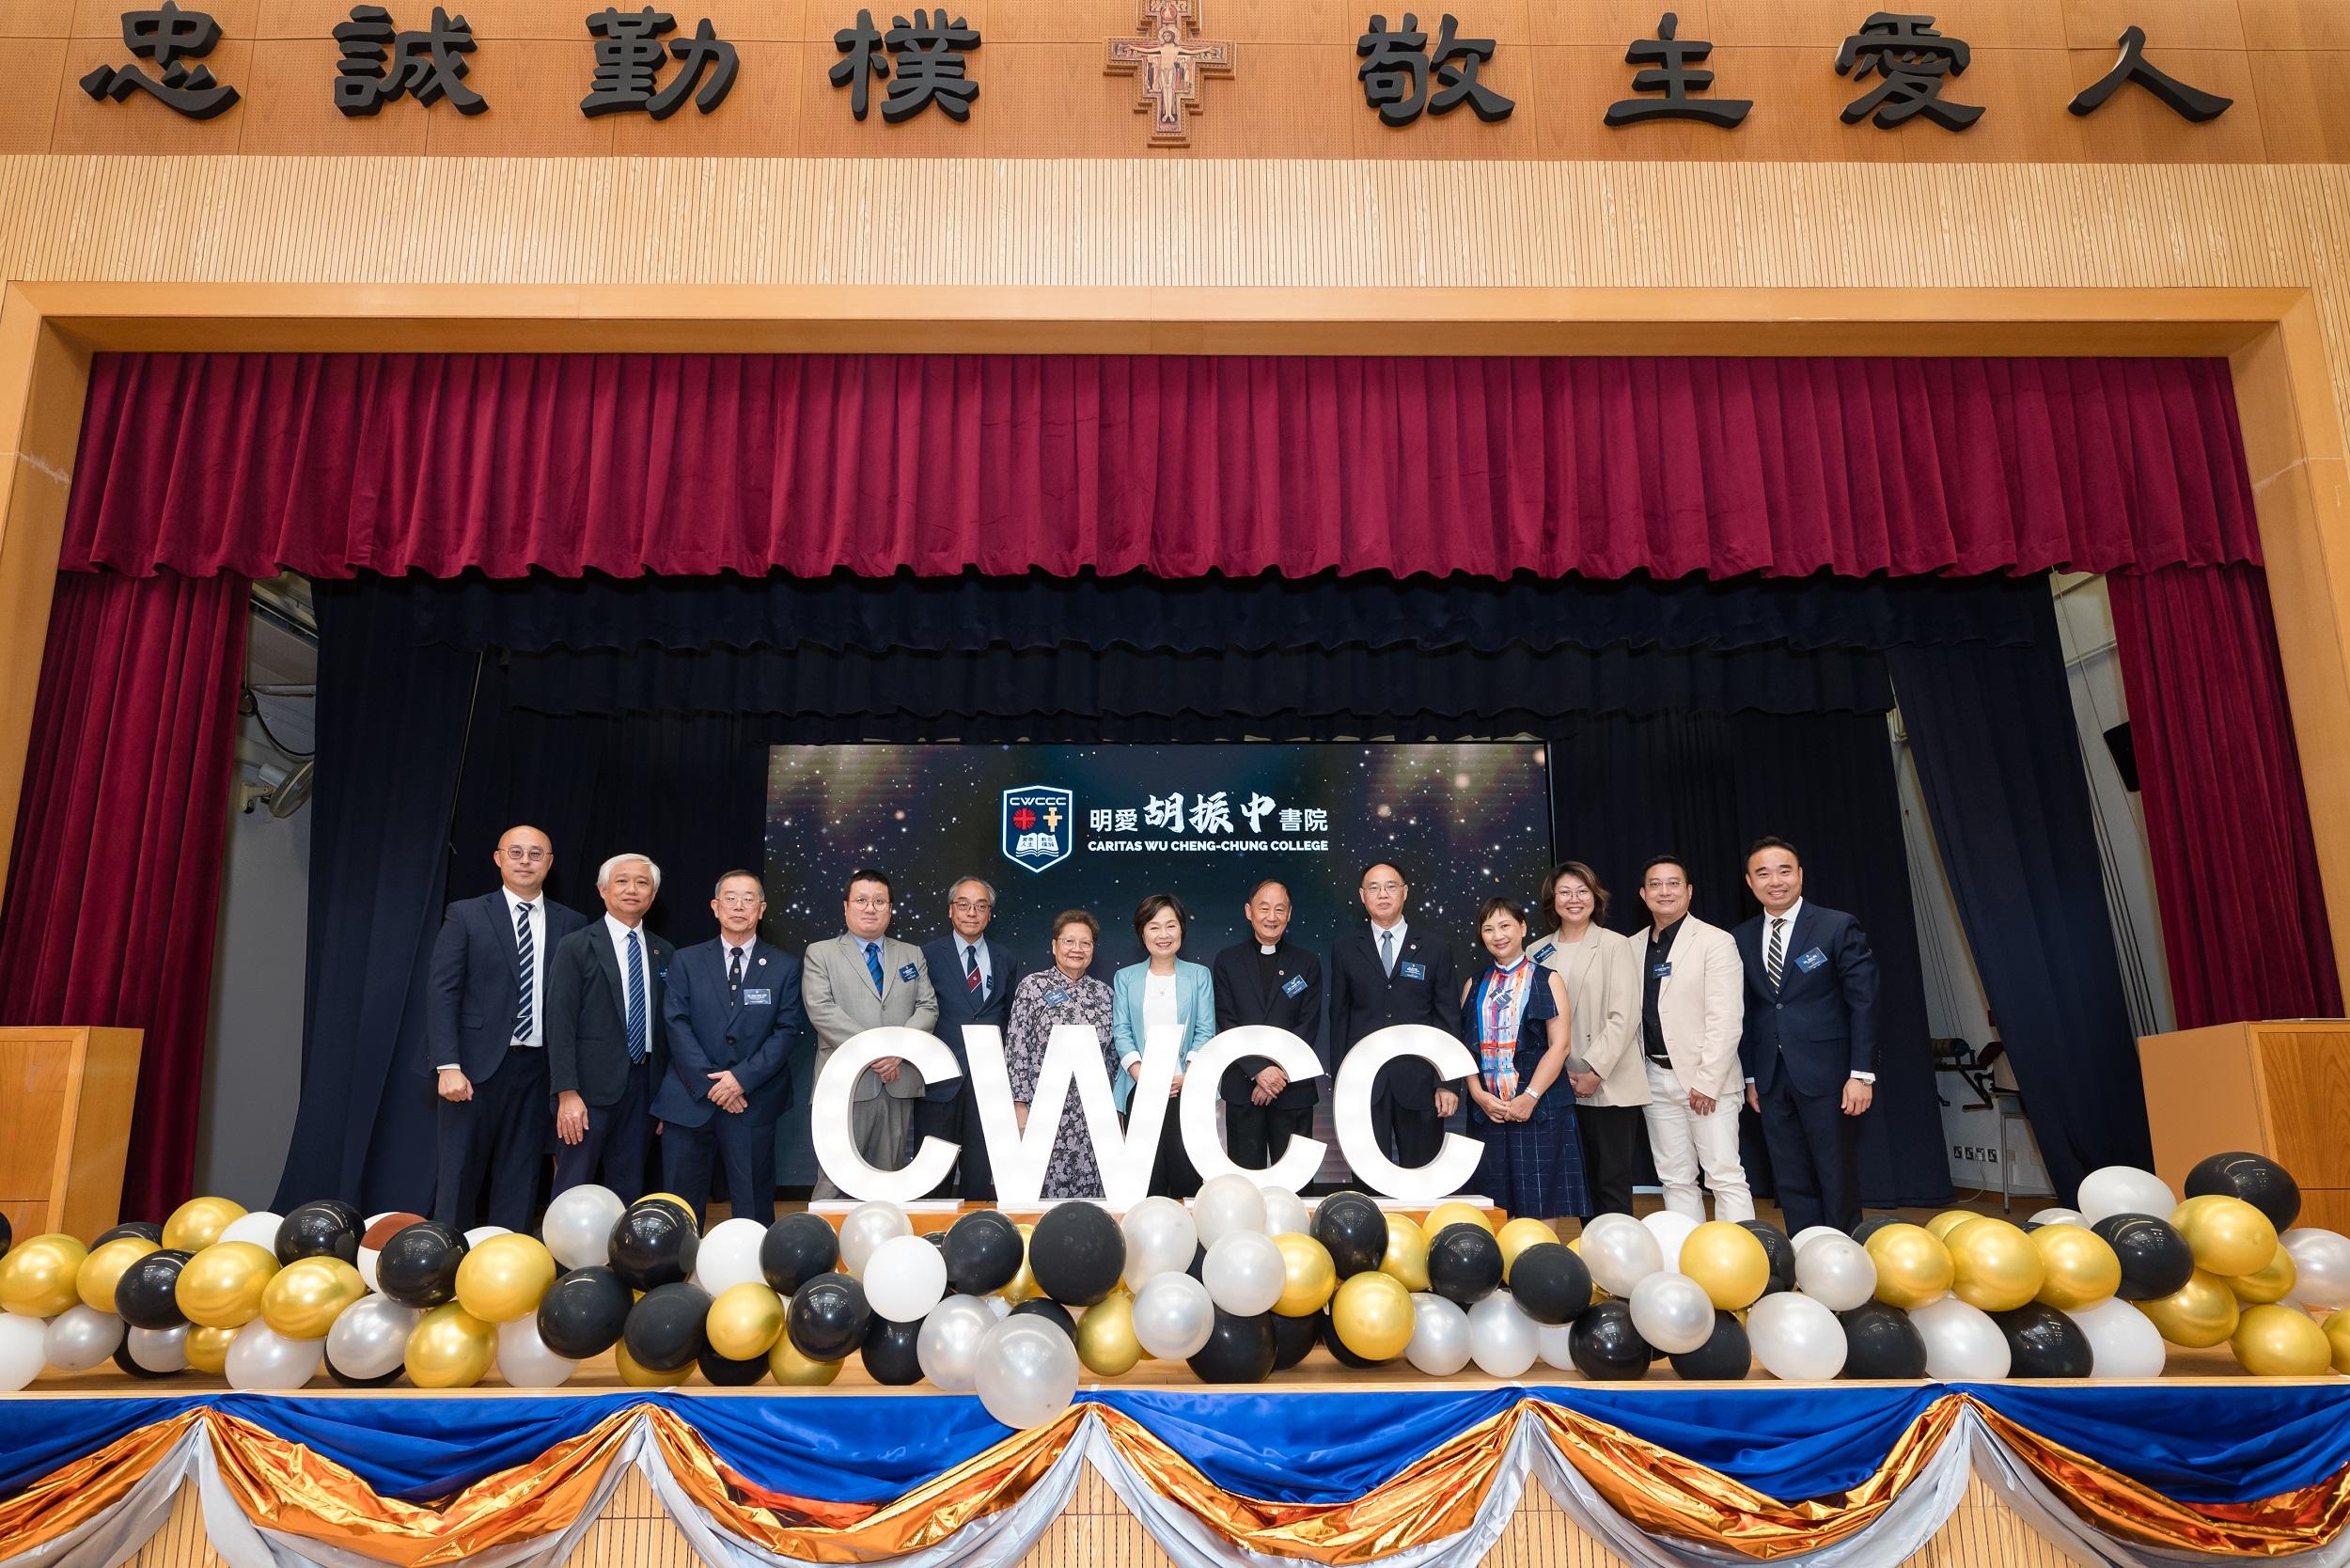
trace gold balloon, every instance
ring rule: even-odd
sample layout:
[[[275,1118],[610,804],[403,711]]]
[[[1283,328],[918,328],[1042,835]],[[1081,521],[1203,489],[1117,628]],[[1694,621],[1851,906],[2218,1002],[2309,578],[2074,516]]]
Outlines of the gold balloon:
[[[248,1213],[243,1206],[222,1197],[198,1197],[180,1205],[163,1225],[161,1247],[196,1252],[216,1244],[227,1227]]]
[[[1132,1370],[1143,1355],[1135,1332],[1132,1314],[1133,1297],[1123,1290],[1114,1290],[1110,1295],[1084,1312],[1078,1323],[1076,1343],[1082,1365],[1099,1376],[1117,1377]],[[1330,1265],[1325,1250],[1324,1260],[1325,1268]]]
[[[800,1354],[787,1335],[777,1341],[769,1356],[771,1375],[776,1384],[789,1387],[820,1387],[831,1384],[838,1374],[842,1363],[838,1361],[815,1361]]]
[[[369,1293],[356,1267],[334,1256],[313,1256],[288,1264],[268,1279],[261,1295],[260,1318],[270,1328],[290,1339],[306,1341],[323,1339],[340,1314]]]
[[[1448,1201],[1437,1205],[1431,1210],[1423,1225],[1426,1235],[1433,1238],[1448,1226],[1456,1223],[1470,1223],[1494,1234],[1495,1227],[1487,1210],[1461,1201]]]
[[[1952,1262],[1951,1291],[1961,1301],[1988,1312],[2014,1309],[2033,1301],[2045,1282],[2045,1265],[2038,1247],[2018,1227],[1985,1218],[1982,1223],[1954,1228],[1945,1243]]]
[[[214,1375],[224,1374],[227,1356],[236,1330],[191,1325],[184,1339],[183,1349],[191,1369]]]
[[[1768,1288],[1770,1274],[1769,1255],[1759,1238],[1741,1225],[1724,1221],[1711,1221],[1699,1225],[1684,1240],[1679,1257],[1679,1271],[1703,1287],[1716,1309],[1733,1310],[1750,1306]]]
[[[2187,1285],[2168,1297],[2135,1303],[2154,1323],[2164,1341],[2186,1348],[2211,1348],[2230,1339],[2239,1324],[2239,1305],[2223,1278],[2197,1267]]]
[[[2322,1330],[2329,1344],[2333,1371],[2350,1376],[2350,1309],[2332,1312],[2326,1320]]]
[[[630,1356],[624,1342],[616,1345],[614,1353],[618,1371],[625,1386],[635,1388],[675,1387],[687,1382],[696,1369],[694,1361],[671,1372],[657,1372],[645,1367]]]
[[[195,1254],[181,1268],[175,1290],[177,1305],[191,1323],[207,1327],[232,1329],[240,1327],[260,1314],[264,1290],[279,1267],[274,1255],[256,1243],[216,1243]]]
[[[1559,1242],[1557,1231],[1545,1221],[1528,1216],[1509,1220],[1496,1233],[1503,1262],[1503,1278],[1506,1285],[1516,1258],[1530,1246]]]
[[[452,1302],[428,1310],[412,1331],[405,1346],[405,1366],[412,1382],[420,1388],[469,1388],[488,1373],[494,1358],[498,1340],[494,1327]]]
[[[1881,1228],[1871,1235],[1865,1247],[1876,1267],[1875,1299],[1888,1305],[1906,1309],[1927,1305],[1948,1293],[1954,1279],[1954,1266],[1950,1253],[1944,1244],[1921,1227],[1899,1223]]]
[[[0,1308],[12,1314],[39,1318],[55,1317],[79,1303],[77,1279],[88,1252],[75,1237],[60,1233],[42,1233],[24,1240],[0,1259]]]
[[[2107,1242],[2086,1227],[2069,1224],[2049,1224],[2028,1234],[2041,1258],[2044,1278],[2036,1298],[2041,1303],[2066,1313],[2087,1308],[2112,1297],[2122,1281],[2118,1257]]]
[[[1293,1318],[1312,1316],[1329,1302],[1338,1286],[1334,1260],[1325,1247],[1312,1236],[1290,1232],[1273,1239],[1284,1261],[1285,1278],[1283,1292],[1273,1309],[1278,1315]]]
[[[1380,1269],[1403,1283],[1409,1292],[1429,1291],[1427,1234],[1418,1223],[1405,1215],[1391,1211],[1386,1215],[1387,1246]]]
[[[2224,1195],[2204,1195],[2186,1200],[2173,1211],[2170,1222],[2188,1242],[2197,1268],[2226,1278],[2255,1274],[2269,1264],[2279,1247],[2274,1225],[2261,1211],[2240,1199]]]
[[[2273,1377],[2311,1377],[2328,1371],[2331,1362],[2331,1344],[2326,1332],[2299,1308],[2263,1303],[2245,1308],[2230,1343],[2238,1362],[2252,1375]]]
[[[1356,1355],[1370,1360],[1387,1360],[1402,1354],[1414,1332],[1415,1313],[1410,1292],[1396,1278],[1379,1271],[1355,1275],[1340,1284],[1331,1302],[1332,1324],[1340,1342]]]
[[[140,1257],[158,1249],[156,1245],[139,1236],[130,1235],[116,1238],[90,1251],[76,1273],[76,1291],[84,1304],[100,1312],[113,1313],[116,1309],[116,1289],[123,1273]]]
[[[713,1301],[706,1319],[706,1335],[712,1349],[727,1359],[744,1360],[769,1354],[785,1328],[784,1301],[774,1289],[760,1281],[747,1281],[728,1287]]]
[[[2230,1287],[2240,1302],[2248,1306],[2280,1303],[2291,1293],[2297,1279],[2297,1266],[2291,1255],[2280,1244],[2268,1264],[2252,1274],[2229,1279]]]
[[[544,1244],[535,1237],[512,1232],[487,1238],[467,1251],[459,1263],[455,1283],[457,1301],[472,1317],[497,1325],[534,1313],[556,1278],[556,1263]]]
[[[1023,1239],[1024,1256],[1017,1275],[998,1293],[1008,1301],[1015,1305],[1043,1294],[1037,1283],[1026,1250],[1035,1227],[1026,1223],[1015,1226]],[[830,1377],[820,1380],[829,1383]]]
[[[1958,1226],[1983,1216],[1972,1210],[1950,1210],[1939,1213],[1927,1222],[1924,1228],[1937,1239],[1947,1242],[1950,1231]]]

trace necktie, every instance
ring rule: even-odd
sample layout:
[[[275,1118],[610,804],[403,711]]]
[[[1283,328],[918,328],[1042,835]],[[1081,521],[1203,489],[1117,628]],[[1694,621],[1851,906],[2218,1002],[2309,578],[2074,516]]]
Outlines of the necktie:
[[[1394,934],[1392,931],[1383,931],[1380,935],[1381,956],[1384,970],[1391,979],[1394,971],[1393,944]]]
[[[981,990],[982,978],[977,963],[975,947],[966,947],[964,950],[966,962],[966,991],[977,996]]]
[[[743,959],[744,949],[740,948],[730,948],[729,980],[730,989],[739,995],[743,980]]]
[[[534,943],[530,917],[533,904],[525,902],[516,905],[516,926],[518,1004],[512,1037],[516,1042],[526,1042],[532,1033],[533,1020]]]
[[[883,994],[884,980],[878,944],[873,942],[864,944],[868,970],[878,997]]]
[[[649,1049],[649,1013],[639,933],[632,930],[627,938],[627,1012],[628,1050],[632,1064],[644,1062]]]
[[[1774,993],[1780,988],[1783,959],[1783,935],[1786,919],[1782,917],[1773,918],[1769,946],[1765,954],[1764,966]]]

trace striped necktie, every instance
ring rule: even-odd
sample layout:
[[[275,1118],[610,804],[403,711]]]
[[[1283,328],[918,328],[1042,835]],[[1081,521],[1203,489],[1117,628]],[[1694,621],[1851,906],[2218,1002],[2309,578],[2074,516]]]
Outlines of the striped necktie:
[[[1765,971],[1774,993],[1780,989],[1783,964],[1783,935],[1787,922],[1784,917],[1777,917],[1771,921],[1771,934],[1764,961]]]
[[[514,1042],[527,1043],[533,1031],[534,1002],[535,948],[531,923],[532,903],[523,902],[516,905],[516,928],[518,1006],[512,1035]]]
[[[633,930],[628,933],[626,960],[628,1052],[632,1064],[644,1062],[649,1049],[649,1013],[639,933]]]

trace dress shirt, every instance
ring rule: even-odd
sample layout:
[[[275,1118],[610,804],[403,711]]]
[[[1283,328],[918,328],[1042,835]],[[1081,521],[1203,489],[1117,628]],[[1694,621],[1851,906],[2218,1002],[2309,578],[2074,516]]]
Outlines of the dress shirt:
[[[650,967],[650,938],[640,924],[633,928],[607,912],[603,921],[615,951],[620,980],[616,1001],[624,1025],[627,1017],[629,980],[628,939],[633,931],[638,937],[638,964],[648,1006],[648,1044],[650,1048],[653,1004],[652,976]]]
[[[983,1000],[993,996],[992,961],[984,934],[975,941],[966,939],[957,933],[954,937],[956,949],[956,974],[951,984],[967,986],[967,977],[971,957],[976,954],[978,969],[982,980],[980,995]],[[934,987],[941,983],[939,977],[932,977]]]
[[[1767,961],[1773,922],[1781,919],[1785,921],[1782,952],[1782,986],[1786,967],[1793,964],[1797,955],[1793,946],[1794,929],[1804,902],[1800,896],[1780,915],[1775,916],[1766,910],[1762,915],[1758,959],[1764,965],[1762,972],[1764,984],[1768,985]],[[1856,1070],[1850,1073],[1851,1078],[1872,1085],[1875,1080],[1875,1073]],[[1750,1084],[1756,1081],[1750,1076],[1745,1080]]]
[[[1373,953],[1375,957],[1380,955],[1384,938],[1391,933],[1392,940],[1385,945],[1391,948],[1393,960],[1397,964],[1402,962],[1408,936],[1408,919],[1399,918],[1391,928],[1381,928],[1375,921],[1371,923],[1371,932]],[[1391,967],[1385,970],[1391,979],[1394,971]]]

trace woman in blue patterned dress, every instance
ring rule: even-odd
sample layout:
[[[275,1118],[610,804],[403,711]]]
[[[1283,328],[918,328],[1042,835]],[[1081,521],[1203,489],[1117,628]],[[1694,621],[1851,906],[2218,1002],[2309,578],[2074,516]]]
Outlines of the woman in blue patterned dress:
[[[1527,915],[1512,900],[1494,897],[1480,909],[1480,937],[1492,961],[1464,990],[1463,1038],[1479,1058],[1479,1073],[1469,1080],[1470,1131],[1485,1144],[1474,1186],[1512,1217],[1554,1218],[1587,1213],[1589,1206],[1572,1092],[1549,1093],[1563,1073],[1570,1051],[1570,1004],[1561,976],[1531,960],[1526,949]]]

